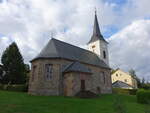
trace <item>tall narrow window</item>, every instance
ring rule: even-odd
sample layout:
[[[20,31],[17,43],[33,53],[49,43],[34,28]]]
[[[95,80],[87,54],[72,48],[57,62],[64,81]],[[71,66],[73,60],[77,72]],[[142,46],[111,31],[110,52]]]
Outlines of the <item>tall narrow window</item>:
[[[103,73],[102,71],[103,81],[105,85],[106,80],[104,71]]]
[[[106,57],[106,53],[107,52],[103,51],[103,56],[104,60]]]
[[[32,82],[34,80],[36,73],[36,67],[38,66],[33,66],[32,77]]]
[[[81,80],[81,91],[84,91],[85,89],[85,80]]]
[[[45,67],[45,75],[47,80],[50,80],[52,77],[52,64],[46,64]]]

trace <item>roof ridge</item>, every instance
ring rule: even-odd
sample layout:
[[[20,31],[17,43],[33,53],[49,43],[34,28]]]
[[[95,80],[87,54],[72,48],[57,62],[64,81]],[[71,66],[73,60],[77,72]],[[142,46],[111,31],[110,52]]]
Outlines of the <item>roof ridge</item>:
[[[53,38],[51,39],[54,40],[58,41],[62,43],[64,43],[71,46],[78,48],[91,53],[96,55],[96,54],[88,50],[74,45],[60,40]]]
[[[58,51],[58,49],[53,39],[55,38],[53,38],[49,41],[53,41],[54,46],[56,50],[56,52],[60,58],[60,55]]]
[[[66,44],[76,48],[78,48],[89,53],[93,54],[94,55],[103,62],[103,60],[102,60],[94,53],[93,52],[86,49],[84,49],[80,47],[73,45],[69,43],[67,43],[63,41],[59,40],[55,38],[51,38],[51,40],[53,40]],[[57,48],[57,47],[56,46],[56,48]],[[78,61],[78,60],[77,59],[77,61]],[[105,62],[104,61],[104,63],[105,63]],[[106,65],[107,65],[107,64],[106,63]]]

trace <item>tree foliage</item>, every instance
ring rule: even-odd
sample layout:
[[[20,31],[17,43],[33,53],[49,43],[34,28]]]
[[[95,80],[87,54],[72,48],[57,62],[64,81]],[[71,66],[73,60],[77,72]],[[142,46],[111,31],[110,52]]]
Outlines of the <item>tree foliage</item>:
[[[129,74],[135,78],[137,82],[138,88],[149,89],[150,89],[150,84],[148,83],[146,83],[144,76],[141,81],[140,78],[137,77],[136,74],[135,70],[131,69],[129,71]]]
[[[134,77],[136,77],[136,73],[135,70],[131,69],[129,70],[129,74],[133,76]]]
[[[135,78],[136,79],[138,88],[141,88],[142,86],[141,80],[138,78],[134,69],[130,69],[129,72],[130,75],[134,77],[132,78]]]
[[[2,78],[3,70],[1,65],[0,68],[0,80]]]
[[[8,84],[21,84],[26,82],[26,70],[22,55],[21,54],[16,43],[14,41],[11,45],[10,44],[8,48],[5,48],[7,49],[3,52],[2,56],[1,61],[3,65],[3,68],[6,73],[4,77],[3,77],[1,82],[6,84],[10,83]]]

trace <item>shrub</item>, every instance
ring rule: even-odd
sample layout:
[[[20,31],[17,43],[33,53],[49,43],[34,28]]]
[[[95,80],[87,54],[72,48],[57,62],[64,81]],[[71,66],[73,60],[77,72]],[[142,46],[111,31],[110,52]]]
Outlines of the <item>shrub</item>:
[[[146,90],[143,89],[139,90],[138,90],[136,95],[137,97],[137,102],[145,104],[148,104],[150,101],[150,90]]]
[[[125,94],[132,95],[136,95],[137,89],[125,89],[117,88],[113,88],[113,93],[118,94]]]
[[[14,91],[22,92],[26,92],[28,88],[28,86],[24,84],[22,85],[5,85],[7,84],[3,85],[5,84],[0,84],[0,88],[1,90]]]
[[[8,91],[18,91],[23,92],[27,91],[27,85],[8,85],[7,88]]]
[[[113,93],[118,94],[129,94],[129,91],[125,89],[117,88],[113,88]]]
[[[137,91],[137,89],[127,89],[129,90],[129,94],[132,95],[136,95]]]

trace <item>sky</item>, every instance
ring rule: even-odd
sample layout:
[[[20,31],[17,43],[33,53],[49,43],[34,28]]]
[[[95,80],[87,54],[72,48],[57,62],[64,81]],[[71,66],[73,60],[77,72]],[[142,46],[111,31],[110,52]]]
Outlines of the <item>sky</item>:
[[[96,7],[101,32],[105,38],[109,43],[109,56],[110,66],[115,69],[119,68],[127,72],[131,69],[131,68],[135,70],[138,77],[143,78],[143,76],[146,80],[150,80],[150,72],[149,74],[150,66],[150,13],[149,0],[0,0],[0,57],[5,49],[14,41],[16,42],[23,56],[25,62],[28,63],[31,59],[35,57],[49,40],[53,37],[66,42],[87,49],[87,43],[90,39],[92,34],[94,21],[94,12]]]

